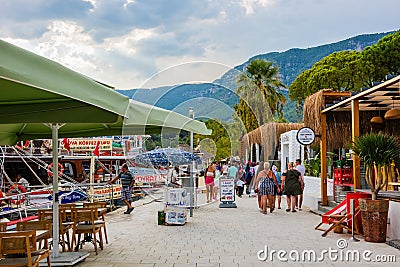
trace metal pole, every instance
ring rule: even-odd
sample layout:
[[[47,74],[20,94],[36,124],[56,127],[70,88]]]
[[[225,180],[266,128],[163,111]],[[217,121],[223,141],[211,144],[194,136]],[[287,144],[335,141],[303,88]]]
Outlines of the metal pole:
[[[354,199],[350,199],[350,208],[352,215],[352,237],[348,240],[355,242],[359,242],[360,240],[356,238],[355,239],[354,232],[354,228],[355,214]]]
[[[90,198],[90,202],[93,202],[94,192],[94,181],[95,163],[95,156],[91,156],[90,170],[89,179],[89,186]]]
[[[53,167],[53,223],[53,244],[52,257],[55,258],[59,257],[59,208],[58,185],[58,133],[59,125],[55,124],[51,124],[52,136],[52,153],[53,163],[52,161]]]
[[[190,168],[190,189],[189,187],[190,193],[190,217],[193,217],[194,196],[194,162],[192,162]],[[191,130],[190,135],[190,153],[194,154],[193,153],[193,133]],[[192,119],[194,119],[194,114],[193,109],[191,106],[189,109],[189,117]]]

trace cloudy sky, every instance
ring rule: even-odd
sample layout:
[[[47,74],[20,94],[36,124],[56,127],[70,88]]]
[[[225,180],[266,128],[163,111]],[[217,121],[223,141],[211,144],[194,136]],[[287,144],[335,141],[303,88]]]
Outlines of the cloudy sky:
[[[148,87],[186,82],[213,81],[230,67],[241,64],[253,55],[274,51],[284,51],[293,47],[305,48],[338,41],[360,34],[392,31],[400,28],[400,1],[394,0],[198,0],[1,0],[0,38],[54,60],[93,78],[121,89]]]

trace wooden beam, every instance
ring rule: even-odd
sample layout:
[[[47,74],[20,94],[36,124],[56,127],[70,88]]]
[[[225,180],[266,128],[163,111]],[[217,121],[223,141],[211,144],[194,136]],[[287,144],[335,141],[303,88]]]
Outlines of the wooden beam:
[[[360,134],[359,125],[359,101],[357,100],[352,100],[351,103],[351,107],[352,127],[352,140],[353,142],[358,138]],[[353,174],[354,190],[356,193],[356,190],[361,188],[360,167],[360,159],[357,155],[353,154]]]
[[[321,168],[321,197],[322,205],[326,206],[328,205],[327,188],[327,134],[326,127],[327,129],[326,120],[326,115],[325,113],[321,113],[321,135],[320,146]]]

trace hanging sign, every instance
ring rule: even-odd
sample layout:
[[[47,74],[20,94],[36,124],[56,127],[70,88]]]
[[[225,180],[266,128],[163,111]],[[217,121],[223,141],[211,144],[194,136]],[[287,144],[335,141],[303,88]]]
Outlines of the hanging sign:
[[[315,134],[313,130],[311,128],[307,127],[302,127],[304,128],[299,129],[297,133],[296,138],[299,143],[303,145],[309,145],[313,143],[315,139]]]

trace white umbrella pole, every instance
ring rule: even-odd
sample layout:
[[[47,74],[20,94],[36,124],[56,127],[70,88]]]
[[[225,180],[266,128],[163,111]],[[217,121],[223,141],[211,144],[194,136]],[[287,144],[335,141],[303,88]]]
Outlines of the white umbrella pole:
[[[190,167],[190,189],[189,187],[190,193],[190,217],[193,217],[194,196],[194,162],[191,162]],[[190,153],[193,154],[193,131],[191,131],[190,134]],[[192,119],[194,119],[194,113],[192,108],[190,106],[189,113],[189,117]]]
[[[55,258],[59,257],[59,208],[58,185],[58,133],[59,125],[55,124],[51,124],[52,136],[52,141],[53,173],[53,229],[53,244],[52,257]]]
[[[95,156],[91,156],[90,170],[89,179],[90,187],[89,185],[90,198],[90,202],[93,202],[94,198],[94,181],[95,163]]]

